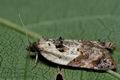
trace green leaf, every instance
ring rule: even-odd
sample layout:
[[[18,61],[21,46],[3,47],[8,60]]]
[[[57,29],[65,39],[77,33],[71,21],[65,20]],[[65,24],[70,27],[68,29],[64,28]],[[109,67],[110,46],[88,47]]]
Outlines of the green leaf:
[[[114,72],[110,70],[106,72],[102,73],[98,71],[98,72],[82,70],[66,69],[65,67],[64,72],[64,76],[65,80],[115,80],[120,79],[120,74],[119,76],[120,71],[119,52],[120,44],[119,39],[120,41],[120,35],[119,37],[120,32],[119,23],[120,19],[119,12],[120,14],[119,8],[120,8],[118,0],[102,0],[98,1],[94,0],[58,0],[25,0],[12,0],[8,1],[2,0],[0,2],[0,16],[4,18],[0,18],[0,79],[3,80],[9,79],[10,80],[55,80],[55,78],[57,74],[57,67],[53,67],[53,66],[49,64],[45,64],[43,61],[39,61],[39,62],[36,67],[32,70],[30,70],[34,67],[35,63],[34,64],[35,60],[28,57],[27,58],[28,53],[25,49],[29,44],[28,39],[33,40],[33,37],[37,42],[37,39],[41,36],[45,36],[51,38],[56,38],[60,36],[63,36],[64,38],[77,39],[97,40],[99,39],[103,40],[112,41],[116,43],[116,49],[113,55],[117,65],[117,70],[118,71]],[[21,23],[21,19],[19,18],[19,14],[20,14],[23,21],[24,25]],[[5,18],[7,19],[2,19]],[[22,25],[24,26],[19,26]]]

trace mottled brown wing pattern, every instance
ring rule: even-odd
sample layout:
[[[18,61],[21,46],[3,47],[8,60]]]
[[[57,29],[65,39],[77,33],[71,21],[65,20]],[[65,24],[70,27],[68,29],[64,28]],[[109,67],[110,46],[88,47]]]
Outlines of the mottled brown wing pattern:
[[[41,54],[43,57],[52,62],[57,64],[62,65],[74,67],[83,68],[99,70],[105,70],[112,69],[116,69],[116,65],[114,59],[112,58],[111,49],[112,51],[114,47],[113,43],[109,42],[92,41],[82,40],[74,40],[64,39],[60,37],[59,39],[50,39],[44,40],[46,39],[39,40],[35,45],[34,43],[32,47],[31,45],[27,48],[31,51],[35,51],[33,50],[34,48],[37,53],[37,54]]]

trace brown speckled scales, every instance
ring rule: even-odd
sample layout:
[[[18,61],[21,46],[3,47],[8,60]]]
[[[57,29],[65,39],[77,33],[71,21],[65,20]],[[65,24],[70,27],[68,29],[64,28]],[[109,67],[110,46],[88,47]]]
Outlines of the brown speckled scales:
[[[60,38],[55,40],[51,39],[46,39],[48,40],[42,39],[40,40],[35,44],[29,46],[28,49],[33,52],[31,49],[36,49],[36,53],[37,51],[39,55],[40,54],[45,58],[50,61],[57,64],[62,65],[74,67],[85,68],[90,69],[101,70],[116,69],[116,65],[115,62],[112,57],[111,53],[114,47],[113,43],[109,42],[92,41],[76,40],[65,40],[60,37]]]

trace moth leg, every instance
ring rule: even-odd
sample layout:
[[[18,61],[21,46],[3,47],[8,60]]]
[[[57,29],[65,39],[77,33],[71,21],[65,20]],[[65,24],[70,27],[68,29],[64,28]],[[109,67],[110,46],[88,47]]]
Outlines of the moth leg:
[[[36,63],[37,65],[38,59],[38,54],[36,53],[35,65]]]
[[[31,70],[32,70],[37,66],[38,60],[38,53],[36,53],[36,55],[35,64]]]

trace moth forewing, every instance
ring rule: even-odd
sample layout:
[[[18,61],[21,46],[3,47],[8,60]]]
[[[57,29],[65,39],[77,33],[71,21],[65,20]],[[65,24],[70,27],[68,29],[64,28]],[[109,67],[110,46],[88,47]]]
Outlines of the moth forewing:
[[[46,40],[39,40],[37,44],[36,45],[37,50],[38,54],[40,54],[45,58],[50,61],[57,64],[62,65],[74,67],[83,68],[99,70],[103,70],[114,69],[116,68],[115,62],[112,57],[111,53],[106,47],[106,46],[107,45],[103,45],[98,41],[93,41],[77,40],[67,40],[59,39],[55,40],[50,39]],[[105,42],[105,44],[109,43],[107,42]],[[107,47],[111,48],[108,46],[107,46]]]
[[[46,43],[40,42],[39,43],[37,47],[40,49],[41,49],[41,55],[50,61],[55,63],[63,65],[67,65],[68,63],[79,55],[79,52],[77,52],[76,46],[75,46],[64,52],[60,52],[55,46],[56,45],[49,41],[44,42]]]

